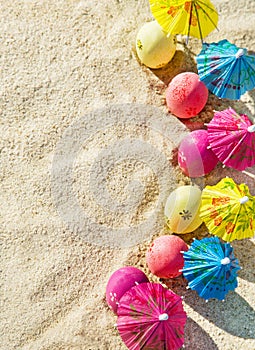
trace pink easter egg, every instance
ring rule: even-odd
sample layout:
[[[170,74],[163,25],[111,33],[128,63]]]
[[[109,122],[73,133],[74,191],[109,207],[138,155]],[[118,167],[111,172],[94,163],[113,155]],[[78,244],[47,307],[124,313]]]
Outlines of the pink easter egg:
[[[110,277],[107,284],[106,289],[106,300],[109,307],[113,310],[115,314],[117,313],[118,303],[124,293],[137,284],[145,282],[149,282],[148,278],[142,271],[137,268],[131,266],[127,266],[119,269],[114,272]]]
[[[209,173],[214,169],[218,162],[218,159],[211,149],[209,148],[208,135],[207,130],[201,130],[196,130],[191,132],[182,140],[178,150],[178,163],[183,173],[188,176],[194,178],[203,176]]]
[[[190,118],[196,116],[204,107],[207,101],[208,97],[208,90],[204,83],[199,80],[199,76],[195,73],[191,72],[185,72],[177,75],[172,79],[167,88],[166,93],[166,101],[169,111],[179,118]]]
[[[161,278],[173,278],[181,275],[180,269],[182,269],[184,265],[184,260],[183,255],[180,251],[187,251],[188,247],[186,243],[179,237],[174,235],[164,235],[155,239],[147,251],[146,256],[146,260],[148,267],[153,274]]]

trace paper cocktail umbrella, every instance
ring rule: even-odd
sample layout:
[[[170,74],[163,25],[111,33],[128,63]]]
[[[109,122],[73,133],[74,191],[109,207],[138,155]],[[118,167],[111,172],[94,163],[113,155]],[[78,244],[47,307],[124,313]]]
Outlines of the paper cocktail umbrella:
[[[213,186],[207,186],[203,189],[201,199],[202,197],[202,203],[200,209],[200,217],[205,223],[210,233],[220,237],[224,240],[230,242],[236,239],[240,240],[241,239],[253,237],[255,232],[255,197],[250,194],[248,186],[244,184],[237,185],[232,178],[223,178],[220,182]]]
[[[233,253],[233,249],[229,243],[221,243],[218,237],[211,237],[209,238],[205,238],[201,240],[194,240],[187,252],[183,252],[184,260],[184,267],[182,270],[184,277],[189,281],[188,285],[191,289],[196,290],[199,296],[207,300],[211,298],[215,298],[223,301],[225,297],[230,290],[234,290],[237,286],[237,272],[240,268],[238,262]]]
[[[220,40],[222,41],[211,43],[203,43],[202,49],[196,58],[198,71],[201,81],[203,81],[209,90],[217,96],[221,98],[227,98],[233,100],[237,100],[247,91],[252,90],[255,86],[255,55],[248,54],[247,49],[238,47],[226,40]]]
[[[170,34],[181,34],[188,37],[191,36],[198,38],[202,40],[217,27],[218,19],[218,14],[213,4],[208,0],[150,0],[150,8],[153,15],[164,30],[166,32]]]
[[[241,171],[255,164],[255,126],[248,117],[247,115],[243,114],[239,115],[236,111],[231,108],[224,110],[215,112],[214,116],[210,123],[207,125],[208,129],[208,140],[211,148],[221,162],[227,166]]]
[[[118,312],[117,328],[126,346],[131,350],[178,350],[184,344],[184,328],[187,318],[186,314],[183,308],[182,302],[182,298],[171,291],[165,288],[161,284],[153,283],[142,283],[132,288],[124,294],[120,301]]]

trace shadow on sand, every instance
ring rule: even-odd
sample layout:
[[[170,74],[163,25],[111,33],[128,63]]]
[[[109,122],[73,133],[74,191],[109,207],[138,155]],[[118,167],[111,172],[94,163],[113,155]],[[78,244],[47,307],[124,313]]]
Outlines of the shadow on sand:
[[[186,349],[192,350],[205,349],[205,348],[209,350],[218,350],[218,347],[213,340],[206,331],[202,329],[195,321],[188,317],[187,322],[185,326],[185,342],[184,344]]]
[[[184,302],[202,316],[223,330],[235,336],[246,339],[255,339],[255,335],[254,331],[255,327],[255,311],[244,298],[242,298],[237,292],[229,292],[226,298],[225,302],[213,299],[210,299],[207,304],[204,299],[199,297],[195,291],[190,290],[186,290],[187,282],[184,277],[181,276],[175,279],[163,281],[165,285],[179,295],[184,296]]]

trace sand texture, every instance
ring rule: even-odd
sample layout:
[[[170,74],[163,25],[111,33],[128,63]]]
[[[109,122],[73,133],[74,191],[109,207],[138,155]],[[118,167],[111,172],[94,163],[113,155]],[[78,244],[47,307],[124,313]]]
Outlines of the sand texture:
[[[187,47],[180,36],[177,51],[172,61],[163,69],[151,70],[139,64],[134,48],[136,34],[144,22],[152,20],[148,1],[123,0],[53,0],[2,0],[0,6],[0,59],[1,163],[0,167],[1,185],[1,281],[0,350],[122,350],[126,348],[114,326],[116,318],[105,303],[105,288],[109,277],[117,269],[126,265],[133,265],[143,270],[151,281],[160,281],[149,273],[145,260],[145,252],[152,239],[164,233],[170,233],[164,225],[163,209],[166,198],[178,185],[190,183],[190,179],[182,174],[176,162],[176,147],[184,135],[211,120],[214,110],[231,106],[237,110],[255,117],[255,90],[248,92],[237,102],[220,100],[210,93],[207,105],[199,115],[185,124],[167,112],[165,101],[165,87],[178,72],[196,71],[195,56],[201,50],[201,41],[192,38]],[[255,241],[251,239],[233,242],[235,253],[243,269],[239,272],[238,289],[228,294],[224,303],[214,300],[205,303],[196,293],[186,289],[186,282],[182,277],[164,282],[177,293],[184,296],[184,305],[188,315],[185,345],[187,350],[255,350]],[[219,12],[219,30],[208,35],[207,42],[226,38],[237,45],[255,52],[255,0],[213,0]],[[214,184],[224,176],[232,176],[236,181],[247,183],[255,196],[255,181],[238,171],[223,168],[219,165],[210,175],[196,181],[199,185]],[[182,236],[189,245],[193,238],[209,236],[203,224],[196,232]],[[255,167],[249,170],[255,174]]]

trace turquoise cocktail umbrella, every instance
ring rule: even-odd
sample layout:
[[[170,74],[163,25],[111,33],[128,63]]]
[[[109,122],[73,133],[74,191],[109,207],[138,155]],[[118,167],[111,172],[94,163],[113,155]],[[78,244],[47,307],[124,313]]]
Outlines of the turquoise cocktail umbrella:
[[[200,79],[212,93],[221,98],[227,98],[233,100],[239,100],[241,96],[247,91],[252,90],[255,86],[255,55],[249,54],[246,48],[240,48],[225,39],[218,42],[208,43],[203,43],[202,50],[196,57],[198,72]]]
[[[237,286],[237,271],[240,269],[238,261],[234,255],[232,246],[228,243],[221,243],[219,237],[211,237],[200,240],[195,239],[187,252],[183,252],[184,260],[184,266],[182,270],[184,276],[188,281],[188,286],[199,294],[199,296],[207,300],[211,298],[215,298],[223,301],[225,297],[230,290],[234,290]]]

